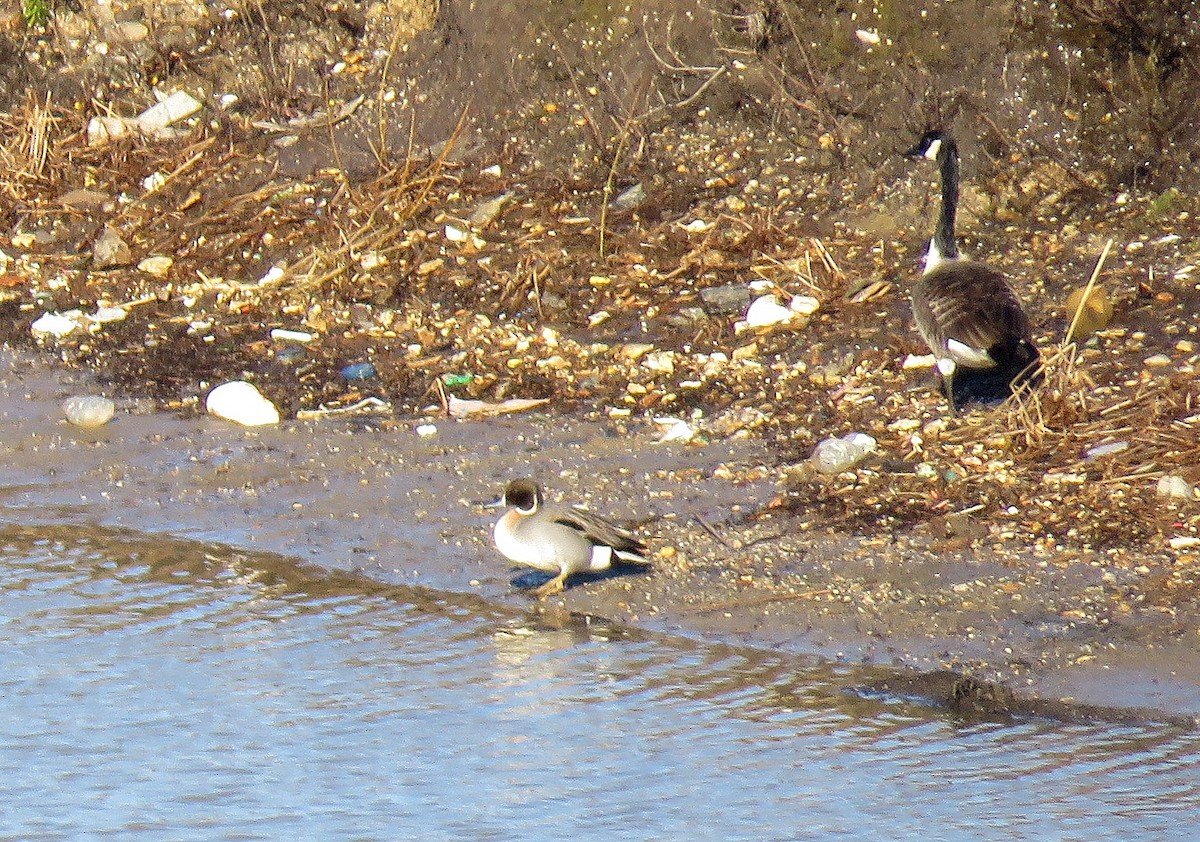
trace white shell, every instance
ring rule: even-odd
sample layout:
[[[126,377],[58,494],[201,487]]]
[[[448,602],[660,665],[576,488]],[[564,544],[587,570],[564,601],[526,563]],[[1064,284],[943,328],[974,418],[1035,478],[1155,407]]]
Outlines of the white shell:
[[[255,426],[277,424],[281,419],[276,407],[260,393],[255,386],[245,381],[231,381],[218,386],[211,391],[206,400],[206,408],[213,415],[247,426]]]

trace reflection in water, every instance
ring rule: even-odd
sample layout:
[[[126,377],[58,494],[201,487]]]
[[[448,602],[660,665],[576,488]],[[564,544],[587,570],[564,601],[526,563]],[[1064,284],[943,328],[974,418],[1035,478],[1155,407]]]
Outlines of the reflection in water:
[[[0,679],[0,790],[5,815],[0,839],[70,839],[106,834],[126,839],[591,839],[1165,839],[1190,834],[1200,780],[1200,738],[1165,726],[1064,725],[1040,720],[959,724],[910,702],[844,692],[855,677],[843,668],[805,663],[785,655],[653,637],[586,618],[540,613],[521,616],[466,596],[398,588],[192,544],[113,533],[13,528],[0,529],[0,631],[8,665]]]

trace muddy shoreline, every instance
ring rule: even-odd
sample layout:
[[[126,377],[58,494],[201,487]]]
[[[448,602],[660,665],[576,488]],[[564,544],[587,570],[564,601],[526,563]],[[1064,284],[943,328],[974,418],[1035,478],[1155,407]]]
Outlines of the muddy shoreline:
[[[792,515],[777,521],[752,515],[776,490],[772,478],[743,483],[720,479],[725,468],[752,469],[766,455],[760,443],[743,440],[699,446],[653,444],[653,429],[632,430],[621,439],[604,423],[533,415],[480,422],[431,417],[436,436],[420,437],[409,424],[387,430],[343,421],[297,422],[252,431],[209,417],[182,418],[124,398],[115,421],[96,431],[77,430],[61,419],[60,400],[95,385],[85,376],[6,353],[0,392],[6,458],[2,484],[6,518],[24,523],[74,523],[166,534],[292,557],[299,564],[363,575],[373,581],[473,595],[508,609],[529,610],[535,622],[562,625],[592,614],[632,627],[740,644],[880,670],[871,688],[947,705],[964,715],[1034,714],[1059,718],[1152,719],[1186,726],[1200,711],[1200,669],[1190,641],[1144,615],[1111,625],[1066,620],[1064,606],[1088,603],[1104,585],[1104,570],[1076,565],[1015,587],[1012,560],[975,552],[944,552],[919,543],[842,534],[826,529],[796,530]],[[588,503],[599,512],[642,519],[652,548],[660,552],[654,573],[576,582],[563,596],[540,605],[519,587],[529,583],[488,545],[492,513],[477,506],[515,471],[535,473],[557,492],[591,487]]]

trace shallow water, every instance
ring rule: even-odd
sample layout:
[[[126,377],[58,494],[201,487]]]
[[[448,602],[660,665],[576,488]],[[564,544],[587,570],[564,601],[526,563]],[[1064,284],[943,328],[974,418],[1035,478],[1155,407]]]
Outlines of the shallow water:
[[[537,620],[469,596],[393,586],[297,566],[286,559],[114,530],[10,525],[0,528],[0,628],[8,666],[0,680],[0,838],[9,839],[544,839],[1184,839],[1194,827],[1200,784],[1200,736],[1155,724],[1138,727],[1032,721],[963,723],[920,704],[853,693],[854,672],[787,656],[628,631],[581,619]]]

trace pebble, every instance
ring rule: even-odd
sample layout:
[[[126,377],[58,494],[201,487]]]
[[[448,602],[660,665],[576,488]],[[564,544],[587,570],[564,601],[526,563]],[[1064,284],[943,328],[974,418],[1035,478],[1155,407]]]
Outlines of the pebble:
[[[275,328],[270,331],[270,336],[273,340],[280,341],[287,341],[305,343],[310,342],[317,337],[309,332],[289,329]]]
[[[157,278],[165,278],[169,273],[173,265],[173,259],[166,256],[150,256],[137,263],[138,270]]]
[[[31,324],[31,332],[35,338],[50,336],[60,338],[69,334],[79,326],[79,322],[76,316],[82,314],[78,311],[71,311],[67,313],[45,313]]]
[[[699,291],[699,297],[709,311],[718,314],[725,314],[740,313],[749,305],[751,294],[747,287],[740,284],[705,288]]]
[[[654,419],[654,423],[663,429],[655,443],[664,443],[674,441],[688,442],[695,436],[695,432],[687,422],[680,418],[668,417],[659,417]]]
[[[88,317],[93,323],[102,324],[113,322],[122,321],[126,319],[128,314],[127,310],[121,307],[103,306],[97,308],[96,312]]]
[[[415,431],[419,437],[431,437],[437,434],[438,431],[436,425],[432,424],[423,424],[416,426]]]
[[[370,379],[377,375],[377,369],[372,363],[366,362],[349,364],[341,369],[340,375],[346,380],[351,382],[362,381]]]
[[[647,195],[644,185],[640,182],[621,192],[611,203],[612,208],[619,211],[631,210],[641,205],[645,200]]]
[[[93,267],[97,269],[104,269],[128,264],[131,260],[131,251],[129,246],[116,231],[110,228],[105,228],[93,245]]]
[[[115,413],[115,402],[105,397],[94,395],[79,395],[70,397],[63,401],[61,407],[66,418],[71,424],[84,428],[94,428],[102,426],[112,419]]]
[[[747,327],[751,329],[773,325],[788,321],[797,315],[793,310],[780,304],[774,295],[764,295],[754,300],[747,310],[744,321]]]
[[[1120,452],[1128,448],[1130,444],[1126,441],[1118,441],[1095,446],[1087,450],[1084,455],[1085,459],[1090,460]]]
[[[817,470],[827,474],[836,474],[851,468],[868,454],[876,450],[878,442],[872,437],[864,433],[854,432],[839,438],[830,437],[819,442],[810,458]]]
[[[1181,476],[1171,475],[1161,477],[1158,481],[1156,492],[1159,497],[1189,500],[1193,497],[1194,487]]]
[[[245,381],[231,381],[216,387],[210,392],[206,400],[206,408],[213,415],[247,426],[271,425],[279,423],[280,417],[278,410],[254,385]]]

